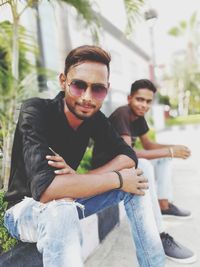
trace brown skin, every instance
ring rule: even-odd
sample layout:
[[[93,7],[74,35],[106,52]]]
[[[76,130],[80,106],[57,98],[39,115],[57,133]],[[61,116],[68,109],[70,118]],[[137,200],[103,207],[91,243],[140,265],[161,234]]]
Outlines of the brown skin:
[[[111,171],[116,170],[120,170],[124,183],[122,190],[126,192],[133,193],[140,195],[144,195],[144,189],[148,189],[147,179],[142,176],[142,171],[134,168],[135,166],[135,162],[125,155],[119,155],[103,166],[86,174],[78,174],[58,155],[55,156],[48,156],[49,165],[58,167],[58,170],[61,170],[62,174],[58,172],[53,181],[41,196],[40,201],[46,203],[52,200],[65,198],[66,200],[92,196],[115,189],[119,186],[119,180],[117,174]],[[96,62],[86,61],[70,68],[66,76],[63,74],[60,75],[60,83],[62,88],[65,92],[65,98],[64,113],[71,127],[75,130],[82,124],[84,119],[92,116],[99,110],[102,105],[103,101],[99,101],[92,99],[90,85],[81,97],[76,97],[70,94],[68,85],[72,79],[78,79],[86,81],[88,84],[95,83],[101,83],[109,87],[108,74],[107,68],[104,64]]]
[[[187,159],[191,154],[191,152],[189,148],[183,145],[172,145],[160,144],[156,142],[151,141],[147,134],[147,133],[139,137],[141,142],[144,149],[142,150],[135,150],[138,157],[139,158],[152,159],[156,159],[166,157],[171,157],[170,147],[173,151],[173,157],[178,158]],[[147,88],[143,88],[138,90],[133,94],[128,96],[128,103],[131,108],[133,112],[133,118],[138,118],[139,116],[143,116],[148,112],[151,107],[153,101],[154,95],[152,91]],[[169,205],[169,204],[168,200],[164,199],[160,199],[159,202],[161,209],[168,209]],[[122,137],[126,143],[132,146],[131,137],[132,136],[124,135]]]

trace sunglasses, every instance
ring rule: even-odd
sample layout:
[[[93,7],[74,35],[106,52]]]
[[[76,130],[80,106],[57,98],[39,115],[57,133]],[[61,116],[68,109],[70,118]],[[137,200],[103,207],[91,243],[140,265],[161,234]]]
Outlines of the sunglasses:
[[[74,81],[73,79],[69,85],[68,83],[70,93],[74,96],[76,96],[78,97],[85,93],[88,87],[92,88],[91,89],[91,92],[92,98],[98,100],[102,100],[106,97],[108,89],[102,84],[95,83],[91,84],[88,83],[82,80],[78,80],[74,79]]]

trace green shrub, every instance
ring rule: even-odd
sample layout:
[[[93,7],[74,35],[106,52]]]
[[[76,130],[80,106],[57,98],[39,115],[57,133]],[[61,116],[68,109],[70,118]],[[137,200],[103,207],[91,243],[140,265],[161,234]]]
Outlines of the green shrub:
[[[7,230],[4,226],[3,223],[4,219],[4,215],[7,207],[7,203],[5,202],[3,198],[4,196],[4,192],[2,191],[0,191],[0,253],[8,251],[11,248],[18,242],[17,240],[11,237]]]
[[[90,147],[88,147],[79,166],[77,170],[77,172],[81,174],[86,173],[89,169],[90,171],[91,166],[92,150],[92,148]]]
[[[147,134],[150,139],[150,140],[155,141],[156,139],[156,133],[154,129],[150,129]],[[142,149],[143,149],[141,142],[139,138],[137,138],[135,144],[135,146],[134,147],[139,150]]]
[[[177,125],[181,125],[185,126],[183,125],[194,124],[200,124],[200,114],[196,114],[196,115],[179,116],[175,118],[168,118],[166,121],[166,125],[169,126]]]

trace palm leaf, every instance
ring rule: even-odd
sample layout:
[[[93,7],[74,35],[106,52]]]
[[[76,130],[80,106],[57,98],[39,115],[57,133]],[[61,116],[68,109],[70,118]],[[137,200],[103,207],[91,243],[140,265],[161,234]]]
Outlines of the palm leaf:
[[[143,4],[144,4],[144,0],[124,0],[124,4],[127,16],[127,23],[126,30],[126,34],[130,34],[133,30],[134,29],[134,25],[136,21],[140,16],[140,9]]]

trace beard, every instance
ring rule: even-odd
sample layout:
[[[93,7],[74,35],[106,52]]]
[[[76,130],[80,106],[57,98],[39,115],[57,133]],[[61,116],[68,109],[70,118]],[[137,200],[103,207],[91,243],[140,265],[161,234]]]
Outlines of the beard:
[[[77,113],[72,107],[67,105],[67,106],[69,110],[76,118],[81,120],[84,121],[88,120],[90,117],[85,116]]]
[[[85,121],[92,117],[97,112],[92,113],[94,114],[88,115],[83,113],[83,114],[78,113],[74,107],[72,107],[69,103],[68,104],[66,100],[65,102],[67,106],[67,107],[72,114],[78,119],[84,121]],[[76,101],[75,106],[80,105],[82,104],[77,102]],[[92,106],[95,110],[95,105],[91,105],[91,108]]]

